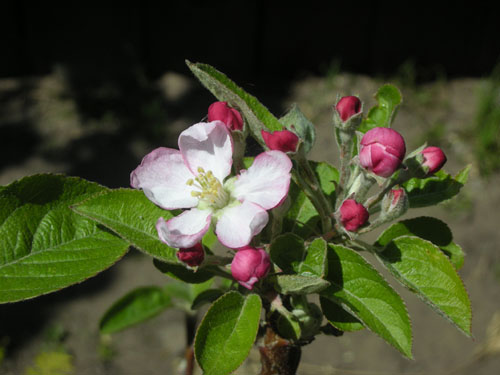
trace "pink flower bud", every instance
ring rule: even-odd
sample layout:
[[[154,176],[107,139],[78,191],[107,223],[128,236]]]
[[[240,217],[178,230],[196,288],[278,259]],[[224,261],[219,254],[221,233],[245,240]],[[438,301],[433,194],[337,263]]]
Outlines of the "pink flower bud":
[[[362,204],[357,202],[353,199],[346,199],[342,204],[340,208],[340,219],[342,224],[346,230],[354,232],[362,226],[368,221],[369,214],[366,208]]]
[[[237,252],[234,257],[231,264],[231,272],[233,277],[244,287],[251,290],[256,282],[265,277],[271,268],[271,264],[269,254],[262,249],[257,249],[249,247],[245,247]]]
[[[424,158],[423,166],[428,168],[427,175],[431,175],[440,170],[445,163],[446,163],[447,159],[443,151],[439,147],[431,146],[426,148],[421,152]]]
[[[270,150],[278,150],[284,152],[296,152],[299,139],[297,135],[292,132],[285,129],[280,131],[268,132],[264,130],[261,131],[261,134],[266,144]]]
[[[345,96],[340,99],[336,106],[336,109],[339,115],[343,122],[345,122],[353,116],[361,112],[361,102],[359,98],[355,96]]]
[[[391,189],[384,197],[382,201],[381,208],[381,215],[388,219],[394,219],[401,216],[408,210],[409,204],[408,196],[403,188],[399,188],[397,189]]]
[[[194,246],[190,248],[182,248],[177,252],[177,256],[180,261],[186,264],[191,267],[195,267],[200,265],[204,259],[204,251],[200,242]]]
[[[243,130],[243,121],[240,113],[236,109],[229,107],[227,102],[215,102],[209,106],[208,111],[208,121],[211,122],[217,120],[222,121],[231,131],[238,130]]]
[[[390,128],[377,127],[368,131],[363,137],[361,141],[361,149],[359,154],[359,158],[361,166],[381,177],[390,177],[399,167],[404,157],[406,150],[404,139],[398,132]]]

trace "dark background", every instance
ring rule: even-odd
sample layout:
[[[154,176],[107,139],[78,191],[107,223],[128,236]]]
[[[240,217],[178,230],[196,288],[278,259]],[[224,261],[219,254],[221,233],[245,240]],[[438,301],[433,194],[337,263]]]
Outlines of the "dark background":
[[[186,73],[184,59],[206,62],[225,72],[236,80],[256,83],[270,79],[277,83],[285,82],[306,72],[322,73],[332,61],[340,62],[343,70],[372,75],[390,75],[405,62],[411,60],[417,68],[419,80],[433,79],[436,74],[445,74],[449,77],[464,76],[480,76],[490,72],[499,57],[499,26],[493,2],[464,3],[458,2],[448,3],[404,2],[397,6],[383,2],[371,2],[366,5],[360,2],[314,1],[296,4],[272,1],[234,1],[197,1],[171,2],[162,7],[148,5],[136,6],[91,6],[84,2],[59,6],[33,6],[27,1],[4,1],[0,6],[0,35],[3,52],[0,61],[0,77],[37,75],[50,73],[55,63],[64,64],[80,76],[93,76],[94,80],[125,76],[138,69],[152,80],[168,70]]]

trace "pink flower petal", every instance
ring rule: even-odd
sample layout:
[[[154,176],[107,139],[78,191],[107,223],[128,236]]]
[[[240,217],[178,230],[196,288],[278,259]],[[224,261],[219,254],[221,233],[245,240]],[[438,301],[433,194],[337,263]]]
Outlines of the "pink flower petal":
[[[233,145],[232,147],[232,139],[229,131],[223,122],[217,120],[209,123],[199,123],[194,125],[183,131],[179,137],[179,148],[188,167],[194,175],[198,175],[198,167],[204,168],[205,172],[211,171],[218,180],[222,183],[225,177],[231,173]]]
[[[145,194],[152,202],[165,209],[189,208],[194,207],[198,204],[198,199],[191,195],[191,189],[185,184],[193,175],[186,166],[179,150],[161,147],[154,150],[145,156],[140,164],[131,174],[130,178],[132,187],[143,190]]]
[[[266,225],[269,219],[266,210],[259,206],[245,200],[241,205],[226,208],[216,224],[216,233],[219,240],[223,245],[234,249],[243,247],[248,245],[254,236],[259,233]]]
[[[208,230],[211,220],[211,210],[201,210],[194,208],[166,221],[162,218],[159,218],[156,224],[156,228],[161,241],[172,247],[179,248],[191,248],[197,244]]]
[[[290,171],[292,167],[292,163],[286,154],[280,151],[268,151],[258,155],[255,159],[252,165],[247,171],[243,171],[234,184],[233,196],[240,200],[250,201],[259,205],[267,210],[275,207],[285,198],[289,190],[290,178]]]

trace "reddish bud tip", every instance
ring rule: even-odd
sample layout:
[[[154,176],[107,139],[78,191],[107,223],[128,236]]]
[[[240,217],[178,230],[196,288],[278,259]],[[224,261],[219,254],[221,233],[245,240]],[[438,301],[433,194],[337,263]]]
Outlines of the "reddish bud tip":
[[[361,112],[361,102],[359,98],[355,96],[345,96],[340,99],[336,106],[336,109],[342,121],[345,122],[353,116]]]
[[[353,199],[346,199],[342,204],[340,208],[340,218],[342,224],[346,230],[354,232],[362,226],[368,221],[369,215],[368,211],[362,204],[357,202]]]
[[[186,264],[191,267],[195,267],[200,265],[204,259],[204,251],[200,242],[194,246],[190,248],[182,248],[177,252],[177,256],[180,261]]]
[[[208,121],[211,122],[217,120],[222,121],[231,131],[238,130],[243,130],[243,121],[240,113],[235,109],[228,106],[227,102],[215,102],[209,106],[208,111]]]
[[[363,137],[361,141],[361,147],[359,157],[361,166],[379,176],[384,177],[390,177],[399,167],[404,157],[406,150],[404,139],[398,132],[390,128],[377,127],[368,131]]]
[[[269,254],[262,249],[257,249],[249,247],[245,247],[237,252],[234,257],[231,264],[231,272],[233,277],[244,287],[251,290],[256,282],[265,277],[271,268],[271,264]]]
[[[289,130],[284,129],[280,131],[268,132],[264,130],[261,131],[261,134],[266,144],[270,150],[278,150],[284,152],[296,152],[299,139],[297,135]]]
[[[424,158],[424,161],[422,165],[429,168],[427,174],[429,175],[433,174],[441,169],[445,163],[446,163],[447,159],[443,151],[439,147],[431,146],[426,148],[421,152]]]

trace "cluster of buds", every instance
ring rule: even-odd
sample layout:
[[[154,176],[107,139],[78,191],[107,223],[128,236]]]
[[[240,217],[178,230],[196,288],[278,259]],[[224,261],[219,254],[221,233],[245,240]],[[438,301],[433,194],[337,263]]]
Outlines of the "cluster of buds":
[[[311,200],[322,217],[327,218],[323,229],[332,228],[332,218],[335,226],[334,233],[345,233],[349,236],[401,216],[408,209],[408,198],[403,188],[394,186],[403,182],[394,176],[399,169],[410,170],[405,164],[406,144],[400,133],[388,127],[376,127],[364,133],[359,141],[359,156],[353,155],[356,132],[362,119],[362,103],[357,96],[344,96],[335,105],[334,118],[342,160],[338,202],[333,208],[326,200],[315,199],[314,194],[322,194],[301,148],[302,141],[292,124],[288,129],[271,132],[263,129],[260,134],[266,151],[256,157],[248,170],[242,168],[245,139],[248,132],[242,116],[237,109],[229,106],[227,102],[214,102],[208,109],[208,123],[196,124],[183,132],[179,139],[179,150],[163,148],[156,149],[144,158],[141,164],[131,175],[131,186],[143,189],[150,200],[164,209],[188,209],[181,214],[166,221],[161,217],[156,225],[160,239],[169,246],[178,248],[177,258],[187,266],[196,269],[205,261],[205,252],[200,240],[212,224],[221,244],[235,251],[230,265],[232,277],[245,288],[251,289],[270,272],[272,266],[269,255],[264,248],[251,247],[250,242],[268,223],[267,210],[278,208],[286,199],[290,182],[292,163],[289,158],[297,159],[298,181],[306,181]],[[412,154],[408,159],[418,165],[419,173],[429,176],[438,171],[447,159],[439,147],[428,147]],[[365,195],[375,181],[384,186],[379,195],[366,199]],[[370,224],[369,219],[372,207],[378,203],[379,216]],[[237,176],[229,176],[233,167]],[[275,213],[272,220],[283,218]]]

